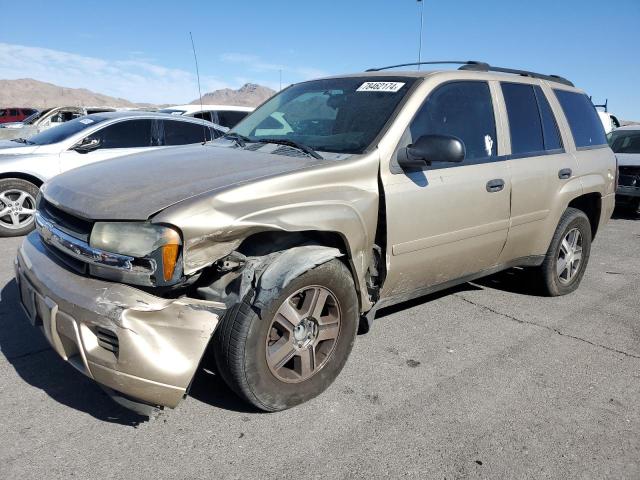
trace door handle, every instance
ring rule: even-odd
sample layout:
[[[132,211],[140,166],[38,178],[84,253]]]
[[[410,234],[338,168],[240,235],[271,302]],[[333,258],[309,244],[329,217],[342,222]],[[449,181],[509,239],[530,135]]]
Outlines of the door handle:
[[[561,179],[567,179],[571,178],[572,174],[572,170],[569,168],[565,168],[558,171],[558,178]]]
[[[492,193],[501,191],[504,187],[505,183],[503,179],[494,179],[487,182],[486,187],[487,192],[488,192]]]

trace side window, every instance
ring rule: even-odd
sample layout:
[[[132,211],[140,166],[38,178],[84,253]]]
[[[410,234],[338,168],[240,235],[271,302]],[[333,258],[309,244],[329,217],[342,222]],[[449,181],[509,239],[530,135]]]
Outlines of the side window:
[[[207,121],[212,122],[213,120],[212,116],[212,112],[198,112],[193,115],[193,118],[202,119],[206,120]]]
[[[232,128],[247,116],[248,112],[236,111],[218,111],[218,123],[223,126],[230,128]]]
[[[512,154],[519,155],[540,152],[544,151],[544,146],[542,125],[535,93],[532,85],[512,83],[502,83],[501,85],[508,115]]]
[[[7,117],[8,115],[8,110],[0,110],[0,118],[3,117]]]
[[[211,140],[211,137],[209,128],[203,128],[203,125],[196,123],[181,121],[164,120],[164,128],[165,140],[164,144],[168,146],[183,145],[187,144],[202,143],[206,134],[207,140]]]
[[[581,148],[605,145],[607,144],[604,128],[594,107],[591,101],[585,94],[562,90],[553,90],[561,105],[568,122],[577,148]]]
[[[101,130],[92,134],[89,138],[96,138],[100,140],[100,148],[129,148],[148,147],[152,145],[152,120],[144,119],[138,120],[129,120],[110,125]]]
[[[19,115],[19,111],[16,109],[11,109],[10,112],[10,116],[17,116]]]
[[[420,136],[434,134],[454,136],[463,141],[466,149],[465,162],[497,156],[497,142],[495,120],[491,95],[488,84],[482,81],[458,81],[439,86],[428,98],[410,125],[409,129],[412,143],[416,141]]]
[[[535,85],[534,89],[538,103],[540,114],[542,121],[543,133],[545,150],[551,151],[564,149],[556,119],[545,95],[541,87]]]

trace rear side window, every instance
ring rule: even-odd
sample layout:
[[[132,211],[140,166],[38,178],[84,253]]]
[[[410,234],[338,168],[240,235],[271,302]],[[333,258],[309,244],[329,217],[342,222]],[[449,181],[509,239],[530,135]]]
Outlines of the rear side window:
[[[497,155],[497,142],[494,112],[489,86],[486,82],[476,81],[460,81],[445,84],[437,88],[428,98],[410,125],[411,142],[415,142],[420,136],[434,134],[454,136],[462,140],[466,149],[465,163],[474,163],[473,160],[486,159]],[[442,167],[434,163],[435,168]]]
[[[537,86],[515,83],[501,83],[509,120],[512,152],[513,155],[531,155],[542,154],[546,151],[557,151],[562,149],[562,143],[556,121],[550,106],[541,88]]]
[[[591,101],[586,95],[579,93],[562,90],[554,90],[555,93],[561,105],[570,127],[577,148],[584,148],[607,145],[604,128],[600,120],[596,110]]]
[[[211,140],[211,133],[209,128],[197,123],[178,121],[164,120],[164,127],[165,145],[170,146],[191,144],[198,143],[202,143],[206,135],[206,140]]]
[[[92,134],[90,137],[99,139],[101,143],[99,148],[131,148],[148,147],[152,146],[152,120],[146,119],[130,120],[110,125],[99,131]]]
[[[214,123],[230,128],[232,128],[247,116],[248,112],[236,111],[217,111],[217,121],[214,120]]]
[[[215,123],[215,119],[212,112],[198,112],[193,115],[193,117],[199,119],[203,119],[207,121]]]
[[[542,120],[543,134],[545,150],[551,151],[564,149],[556,119],[545,95],[541,87],[535,85],[534,89],[538,103],[540,114]]]
[[[524,84],[506,83],[501,84],[502,89],[507,109],[510,130],[512,154],[516,155],[540,152],[544,152],[544,145],[542,125],[536,97],[533,86]]]

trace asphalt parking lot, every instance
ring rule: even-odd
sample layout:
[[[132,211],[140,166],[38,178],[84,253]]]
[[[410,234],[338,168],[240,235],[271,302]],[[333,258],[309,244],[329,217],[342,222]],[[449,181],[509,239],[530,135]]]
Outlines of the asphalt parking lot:
[[[371,333],[359,337],[350,360],[334,385],[322,396],[293,410],[272,414],[257,413],[238,401],[215,376],[201,371],[190,396],[175,410],[166,410],[147,420],[116,405],[96,386],[56,356],[40,333],[27,323],[18,304],[12,264],[20,239],[0,239],[0,479],[81,478],[342,478],[367,477],[462,478],[640,478],[640,222],[618,212],[615,219],[598,235],[581,289],[568,297],[544,298],[535,295],[523,272],[514,270],[382,312]]]

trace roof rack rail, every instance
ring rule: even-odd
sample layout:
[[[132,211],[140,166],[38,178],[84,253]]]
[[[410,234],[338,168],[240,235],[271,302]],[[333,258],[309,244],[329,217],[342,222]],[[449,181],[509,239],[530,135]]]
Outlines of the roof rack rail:
[[[431,65],[445,64],[466,65],[473,65],[484,66],[489,67],[489,65],[483,62],[473,61],[452,61],[446,60],[444,61],[434,61],[422,62],[408,63],[388,66],[377,68],[371,68],[366,70],[366,72],[373,72],[385,70],[395,68],[408,66]]]
[[[575,86],[572,82],[565,78],[557,75],[547,75],[529,71],[523,70],[499,67],[492,66],[485,62],[475,61],[440,61],[418,62],[394,65],[378,68],[372,68],[365,71],[370,72],[375,72],[395,68],[409,66],[428,65],[449,64],[460,65],[459,70],[505,73],[524,76],[556,82],[573,87]]]
[[[551,81],[567,85],[572,87],[576,86],[572,82],[565,78],[557,75],[549,75],[523,70],[499,67],[492,66],[485,63],[486,64],[467,64],[460,67],[459,70],[486,71],[513,74]]]

